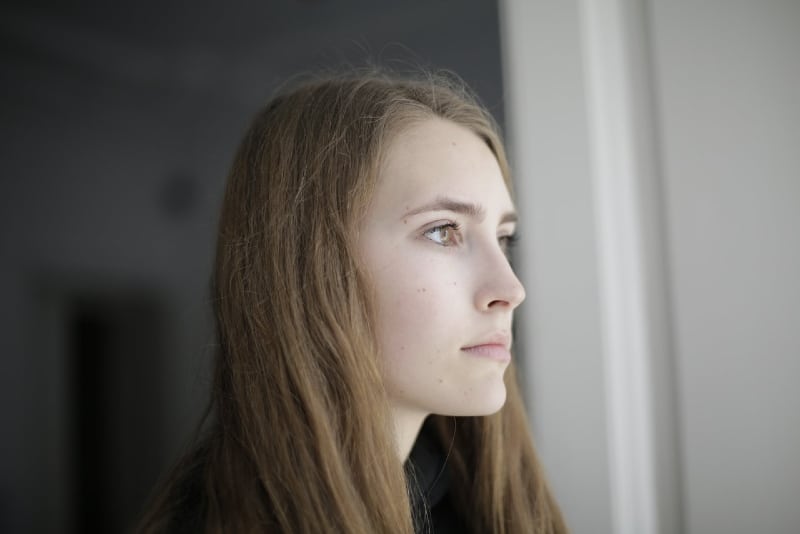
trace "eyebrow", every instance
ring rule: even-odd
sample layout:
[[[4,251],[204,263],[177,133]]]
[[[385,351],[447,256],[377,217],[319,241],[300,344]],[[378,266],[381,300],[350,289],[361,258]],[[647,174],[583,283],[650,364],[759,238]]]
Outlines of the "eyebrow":
[[[461,201],[448,197],[439,196],[433,201],[406,212],[403,216],[404,218],[430,211],[451,211],[455,213],[463,214],[478,220],[483,220],[486,215],[486,211],[484,207],[479,204]],[[511,222],[517,223],[518,219],[516,212],[510,211],[503,214],[500,221],[500,224]]]

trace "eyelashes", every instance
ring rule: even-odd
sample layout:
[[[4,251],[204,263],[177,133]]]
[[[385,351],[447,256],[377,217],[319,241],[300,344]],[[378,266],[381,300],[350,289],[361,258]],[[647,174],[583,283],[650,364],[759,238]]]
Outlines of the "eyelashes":
[[[448,223],[437,225],[425,231],[424,235],[433,242],[442,246],[456,246],[462,242],[461,227],[458,223],[452,222],[448,222]]]
[[[463,237],[460,224],[450,221],[443,224],[439,224],[424,231],[423,235],[428,239],[441,246],[448,247],[459,246],[463,241]],[[500,247],[504,254],[508,256],[511,249],[515,246],[519,239],[516,233],[498,236],[497,240]]]
[[[517,233],[507,235],[498,237],[501,248],[507,257],[509,255],[511,250],[515,247],[519,239],[519,237]]]

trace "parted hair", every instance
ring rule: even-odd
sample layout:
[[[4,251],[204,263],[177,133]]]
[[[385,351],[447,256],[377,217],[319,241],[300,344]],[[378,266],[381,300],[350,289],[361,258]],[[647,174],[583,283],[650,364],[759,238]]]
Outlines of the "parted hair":
[[[317,78],[283,90],[258,113],[242,140],[228,176],[220,218],[211,296],[218,337],[211,398],[205,426],[192,447],[160,483],[139,524],[137,532],[170,532],[194,528],[207,533],[271,532],[306,533],[413,534],[414,526],[404,471],[394,443],[377,336],[371,281],[356,248],[360,223],[368,208],[387,148],[395,136],[411,125],[435,116],[464,126],[485,142],[496,157],[510,191],[511,177],[496,123],[466,87],[452,76],[424,75],[414,77],[372,72]],[[559,533],[567,531],[536,456],[513,364],[506,371],[507,401],[495,415],[478,417],[431,416],[442,444],[450,448],[451,496],[465,523],[477,533]]]

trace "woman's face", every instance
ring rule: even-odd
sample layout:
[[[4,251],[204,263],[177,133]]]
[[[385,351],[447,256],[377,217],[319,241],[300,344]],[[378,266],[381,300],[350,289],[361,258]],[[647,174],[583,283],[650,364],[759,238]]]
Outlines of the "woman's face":
[[[387,390],[393,408],[407,413],[451,415],[487,415],[500,409],[507,397],[503,377],[510,360],[512,312],[525,297],[524,289],[508,263],[504,248],[515,231],[515,210],[497,162],[487,145],[469,130],[449,121],[431,118],[404,131],[391,142],[372,202],[358,238],[363,258],[376,288],[379,344],[385,362]]]

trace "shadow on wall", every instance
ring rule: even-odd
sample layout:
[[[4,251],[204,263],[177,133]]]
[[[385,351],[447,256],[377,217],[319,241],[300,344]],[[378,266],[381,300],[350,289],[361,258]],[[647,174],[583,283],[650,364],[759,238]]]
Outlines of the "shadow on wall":
[[[42,529],[47,531],[98,532],[122,532],[137,514],[164,462],[163,384],[167,357],[165,342],[165,311],[157,296],[124,288],[107,288],[103,291],[66,285],[41,289],[37,303],[37,327],[45,335],[37,340],[34,357],[48,368],[57,369],[58,373],[42,373],[51,377],[50,394],[44,400],[42,423],[45,436],[57,439],[46,444],[51,469],[45,471],[46,492],[58,495],[59,514],[43,518]]]

